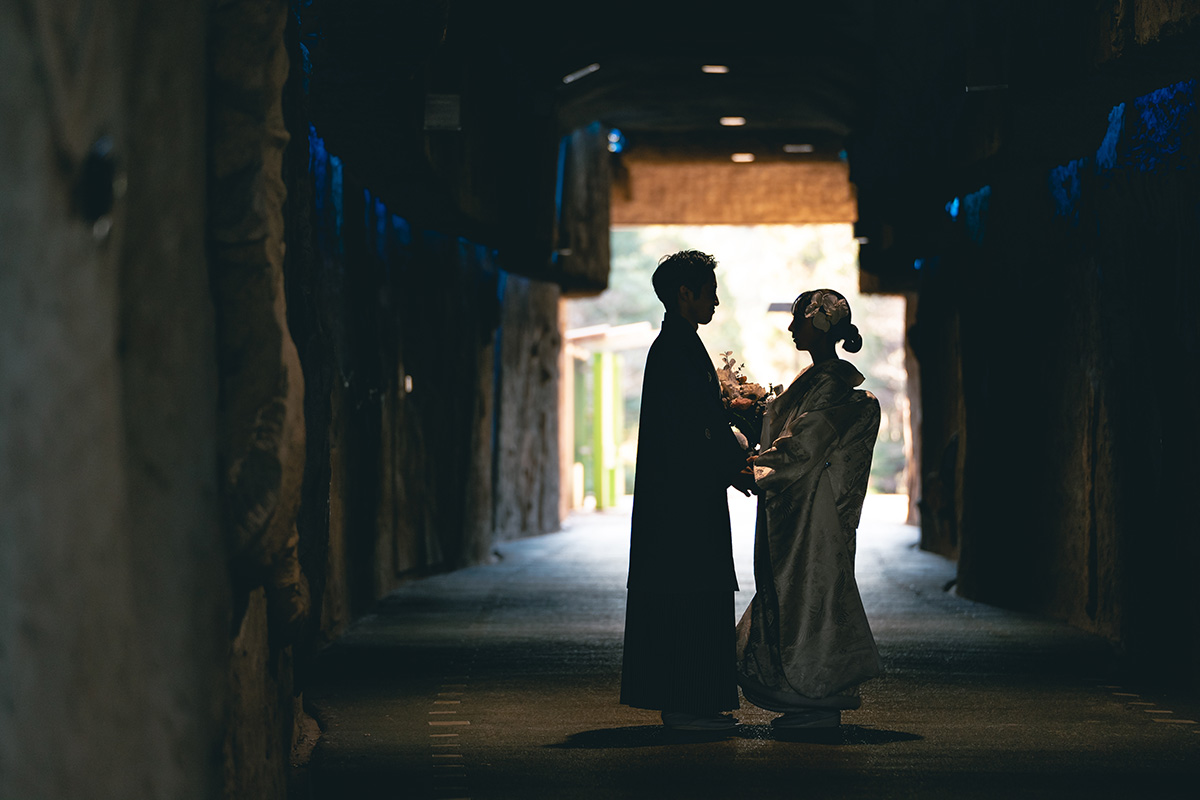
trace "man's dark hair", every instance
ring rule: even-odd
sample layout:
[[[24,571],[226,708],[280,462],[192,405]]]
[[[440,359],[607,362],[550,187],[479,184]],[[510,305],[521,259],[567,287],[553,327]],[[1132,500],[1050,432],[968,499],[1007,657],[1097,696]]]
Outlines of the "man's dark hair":
[[[681,285],[698,294],[714,275],[717,263],[713,256],[694,250],[684,250],[662,258],[652,276],[652,283],[656,294],[668,311],[676,311],[678,307],[678,290]]]

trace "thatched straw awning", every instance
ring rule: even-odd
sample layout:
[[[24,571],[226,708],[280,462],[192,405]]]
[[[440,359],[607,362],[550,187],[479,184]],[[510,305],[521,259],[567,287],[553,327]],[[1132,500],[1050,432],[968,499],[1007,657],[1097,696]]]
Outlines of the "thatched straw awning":
[[[726,224],[730,225],[852,223],[858,219],[854,186],[850,183],[847,163],[839,161],[815,161],[803,163],[734,163],[643,161],[627,160],[624,175],[614,182],[610,223],[618,225],[683,224],[691,225]]]

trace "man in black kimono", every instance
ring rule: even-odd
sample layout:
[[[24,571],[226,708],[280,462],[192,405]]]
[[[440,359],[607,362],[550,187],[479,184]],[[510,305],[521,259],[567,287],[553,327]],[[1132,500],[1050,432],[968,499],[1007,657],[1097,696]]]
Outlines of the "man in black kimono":
[[[699,325],[710,323],[718,304],[714,258],[698,251],[683,251],[662,259],[653,276],[654,290],[667,309],[660,333],[649,351],[644,374],[633,509],[621,697],[622,704],[661,711],[665,726],[683,730],[719,730],[733,727],[737,721],[722,712],[738,708],[733,593],[737,590],[726,489],[731,485],[747,493],[755,487],[746,456],[728,424],[713,364],[696,332]]]

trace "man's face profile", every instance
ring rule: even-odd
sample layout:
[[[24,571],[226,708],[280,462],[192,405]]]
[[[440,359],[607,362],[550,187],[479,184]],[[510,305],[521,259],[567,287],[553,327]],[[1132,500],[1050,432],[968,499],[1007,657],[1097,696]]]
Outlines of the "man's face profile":
[[[686,286],[681,286],[679,292],[680,313],[686,319],[698,325],[704,325],[711,321],[714,315],[716,306],[720,304],[717,295],[717,282],[714,274],[706,283],[701,286],[698,293]]]

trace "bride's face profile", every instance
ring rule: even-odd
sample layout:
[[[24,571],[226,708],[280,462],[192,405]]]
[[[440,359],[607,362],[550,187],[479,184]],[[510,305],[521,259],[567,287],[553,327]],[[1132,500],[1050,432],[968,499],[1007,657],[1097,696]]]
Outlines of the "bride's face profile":
[[[811,351],[814,345],[823,339],[825,334],[814,327],[811,318],[803,317],[803,312],[797,311],[788,329],[792,333],[792,338],[797,350],[802,351]]]

